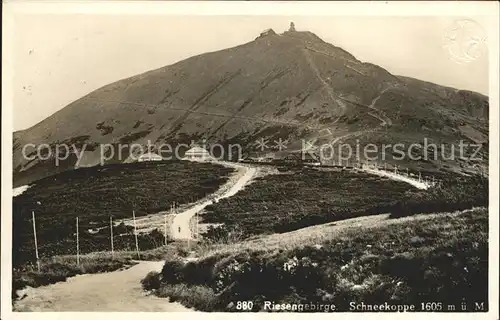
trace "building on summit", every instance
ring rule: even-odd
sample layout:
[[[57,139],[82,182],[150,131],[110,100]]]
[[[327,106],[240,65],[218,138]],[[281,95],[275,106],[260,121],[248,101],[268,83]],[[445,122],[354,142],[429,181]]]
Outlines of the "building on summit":
[[[271,35],[276,35],[275,31],[272,29],[267,29],[263,31],[260,34],[259,38],[262,37],[268,36]]]

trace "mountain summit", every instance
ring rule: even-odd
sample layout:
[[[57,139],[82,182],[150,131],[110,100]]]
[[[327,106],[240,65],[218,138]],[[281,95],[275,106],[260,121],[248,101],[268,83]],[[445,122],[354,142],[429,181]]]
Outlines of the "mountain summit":
[[[482,143],[488,140],[488,98],[478,93],[446,87],[406,77],[397,76],[376,65],[360,61],[344,49],[325,42],[312,32],[297,30],[292,22],[289,29],[280,35],[270,29],[263,32],[253,41],[229,49],[198,55],[170,65],[109,84],[77,100],[29,129],[14,133],[14,185],[21,185],[62,170],[74,169],[77,159],[73,154],[56,168],[53,160],[28,160],[21,156],[22,147],[28,143],[38,145],[45,143],[54,147],[59,143],[88,145],[79,166],[98,165],[98,144],[139,143],[168,143],[173,146],[203,139],[210,143],[239,143],[248,152],[254,149],[255,140],[262,138],[273,140],[281,138],[292,142],[286,151],[300,150],[300,139],[308,139],[316,143],[341,142],[353,144],[358,140],[361,145],[368,143],[421,143],[425,137],[436,143],[457,143],[461,140]],[[465,164],[454,160],[449,162],[435,161],[418,161],[408,165],[429,167],[438,170],[444,168],[459,170]]]

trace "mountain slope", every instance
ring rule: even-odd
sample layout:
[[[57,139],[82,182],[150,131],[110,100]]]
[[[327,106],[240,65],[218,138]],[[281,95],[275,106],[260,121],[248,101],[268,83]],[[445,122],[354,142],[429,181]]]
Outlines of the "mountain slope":
[[[22,147],[27,143],[40,144],[75,143],[79,146],[86,143],[87,147],[79,166],[97,165],[100,160],[99,144],[110,143],[167,143],[173,146],[206,138],[207,143],[240,143],[246,152],[254,149],[254,142],[260,138],[276,139],[281,138],[293,141],[287,151],[300,150],[302,138],[325,142],[354,142],[358,138],[364,144],[370,142],[421,142],[424,136],[436,141],[451,143],[463,139],[487,142],[488,126],[488,98],[477,93],[457,90],[409,78],[395,76],[378,66],[360,61],[344,50],[323,41],[311,32],[288,31],[280,35],[271,33],[237,47],[195,56],[174,64],[109,84],[79,99],[31,128],[14,133],[14,185],[21,185],[50,174],[75,167],[76,156],[72,155],[58,167],[54,168],[54,160],[28,160],[21,156]],[[430,165],[438,168],[440,164],[419,162],[414,165]],[[458,161],[452,161],[451,166],[458,166]],[[123,159],[128,155],[125,147]]]

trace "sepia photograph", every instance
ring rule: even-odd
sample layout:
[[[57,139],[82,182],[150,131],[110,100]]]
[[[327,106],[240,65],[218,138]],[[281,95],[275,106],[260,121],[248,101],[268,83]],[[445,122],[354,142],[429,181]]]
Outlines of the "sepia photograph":
[[[130,312],[131,319],[136,312],[253,313],[366,313],[410,313],[425,317],[441,317],[445,313],[469,314],[486,319],[498,319],[498,71],[499,4],[495,2],[356,2],[121,2],[117,1],[65,3],[61,2],[7,1],[3,3],[2,104],[2,213],[1,218],[2,320],[58,312]]]

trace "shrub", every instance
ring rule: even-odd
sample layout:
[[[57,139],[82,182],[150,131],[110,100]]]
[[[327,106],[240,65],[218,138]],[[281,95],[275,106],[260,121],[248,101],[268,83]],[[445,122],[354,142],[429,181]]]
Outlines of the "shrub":
[[[141,284],[143,289],[147,291],[150,291],[159,289],[161,284],[160,273],[155,271],[150,271],[146,276],[146,277],[141,280]]]
[[[167,260],[164,265],[162,269],[161,274],[162,282],[164,282],[170,284],[176,284],[180,283],[184,280],[182,271],[184,266],[184,263],[180,260]]]

